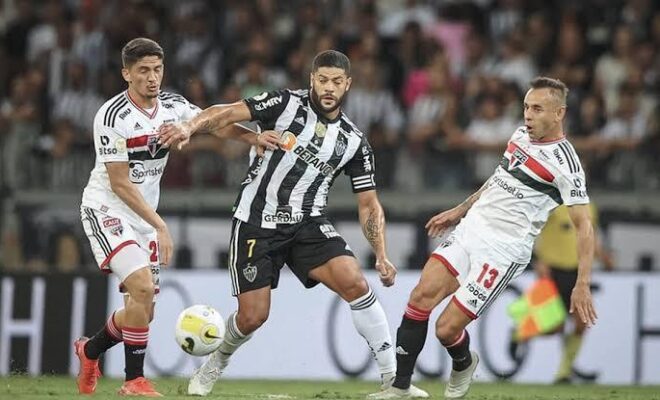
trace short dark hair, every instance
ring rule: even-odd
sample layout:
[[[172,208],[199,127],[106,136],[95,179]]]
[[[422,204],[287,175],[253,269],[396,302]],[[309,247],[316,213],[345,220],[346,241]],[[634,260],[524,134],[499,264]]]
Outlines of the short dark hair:
[[[554,93],[560,101],[560,105],[566,105],[566,100],[569,90],[565,84],[561,80],[542,76],[540,76],[533,79],[530,83],[531,88],[536,89],[540,89],[545,88],[552,89]]]
[[[141,37],[133,39],[124,46],[122,50],[122,62],[124,67],[127,68],[134,64],[143,57],[150,56],[156,56],[162,60],[164,57],[164,52],[161,46],[153,40]]]
[[[334,67],[339,68],[344,70],[346,74],[350,76],[350,61],[346,55],[341,52],[334,50],[328,50],[320,53],[316,55],[312,63],[312,72],[316,72],[321,67]]]

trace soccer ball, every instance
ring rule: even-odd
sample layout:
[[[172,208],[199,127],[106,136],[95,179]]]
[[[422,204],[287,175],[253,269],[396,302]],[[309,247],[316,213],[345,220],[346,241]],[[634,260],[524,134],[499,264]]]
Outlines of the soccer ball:
[[[225,335],[225,324],[220,313],[210,306],[204,305],[194,305],[182,311],[177,319],[175,335],[177,342],[185,352],[194,356],[204,356],[209,354],[218,349]]]

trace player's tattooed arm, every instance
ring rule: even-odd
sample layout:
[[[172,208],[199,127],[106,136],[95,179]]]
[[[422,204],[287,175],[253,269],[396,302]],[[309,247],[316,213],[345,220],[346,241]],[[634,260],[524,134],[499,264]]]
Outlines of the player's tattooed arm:
[[[461,203],[458,207],[462,212],[463,210],[463,216],[466,214],[473,205],[480,197],[483,192],[488,186],[488,181],[486,181],[478,191],[469,196],[466,200]]]
[[[388,260],[385,247],[385,220],[384,211],[379,201],[375,190],[370,190],[358,193],[358,209],[359,217],[363,232],[367,240],[370,244],[376,256],[376,262],[375,267],[379,274],[380,280],[385,287],[393,285],[397,271],[395,266]]]
[[[251,116],[250,111],[243,101],[227,105],[217,105],[209,107],[198,114],[190,120],[184,122],[163,124],[159,129],[159,133],[160,137],[159,141],[163,146],[167,147],[177,144],[179,148],[187,143],[192,135],[198,133],[210,133],[222,137],[222,130],[234,123],[250,120]]]

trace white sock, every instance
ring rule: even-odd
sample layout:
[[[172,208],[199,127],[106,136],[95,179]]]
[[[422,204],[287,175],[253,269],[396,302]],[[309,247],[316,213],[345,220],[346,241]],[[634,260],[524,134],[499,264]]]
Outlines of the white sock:
[[[364,337],[378,366],[379,371],[381,375],[389,374],[396,371],[396,357],[388,323],[383,309],[370,287],[368,293],[349,303],[350,305],[353,322],[359,334]]]
[[[221,364],[220,367],[222,371],[228,365],[230,357],[237,349],[251,338],[252,334],[248,335],[244,335],[238,328],[236,321],[237,312],[233,312],[227,319],[225,336],[218,350],[217,350]]]

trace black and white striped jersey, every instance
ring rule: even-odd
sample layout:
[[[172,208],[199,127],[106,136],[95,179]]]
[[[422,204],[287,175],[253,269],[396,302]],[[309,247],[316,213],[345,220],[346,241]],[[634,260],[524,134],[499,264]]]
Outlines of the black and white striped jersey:
[[[288,224],[300,222],[305,216],[319,216],[324,214],[329,190],[335,179],[343,171],[350,177],[354,193],[375,189],[375,164],[372,150],[364,134],[342,113],[334,120],[327,120],[311,103],[308,90],[295,91],[286,89],[261,94],[244,100],[250,110],[253,121],[257,121],[261,130],[276,130],[282,134],[280,148],[274,151],[268,151],[260,159],[253,150],[250,156],[250,165],[235,205],[234,217],[242,221],[265,228],[275,228],[277,224]]]

